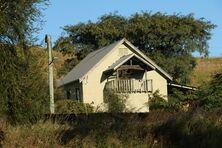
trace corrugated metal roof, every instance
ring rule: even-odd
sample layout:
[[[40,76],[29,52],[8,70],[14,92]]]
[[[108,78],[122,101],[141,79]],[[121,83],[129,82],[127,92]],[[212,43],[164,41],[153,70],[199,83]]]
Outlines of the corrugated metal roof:
[[[98,50],[94,51],[90,53],[78,64],[58,83],[58,86],[61,86],[72,82],[80,79],[89,71],[106,55],[116,46],[123,41],[121,40],[116,42],[115,42]]]

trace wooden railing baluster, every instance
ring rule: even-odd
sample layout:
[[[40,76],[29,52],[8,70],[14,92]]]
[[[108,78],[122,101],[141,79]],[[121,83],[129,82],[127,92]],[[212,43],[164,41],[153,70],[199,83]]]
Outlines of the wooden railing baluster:
[[[142,92],[152,92],[152,80],[139,80],[131,79],[127,79],[123,80],[125,79],[117,80],[116,79],[114,80],[108,81],[106,84],[105,88],[107,89],[111,89],[117,92],[129,93]]]

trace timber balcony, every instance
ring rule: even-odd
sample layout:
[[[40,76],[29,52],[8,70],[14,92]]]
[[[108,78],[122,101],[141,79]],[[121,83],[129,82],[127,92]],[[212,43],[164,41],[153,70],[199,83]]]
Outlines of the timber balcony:
[[[108,81],[106,84],[105,89],[112,90],[116,91],[114,92],[125,93],[136,93],[141,92],[139,93],[146,92],[152,92],[152,80],[145,80],[139,79],[141,80],[131,79],[118,79],[120,80],[115,79],[115,80]]]

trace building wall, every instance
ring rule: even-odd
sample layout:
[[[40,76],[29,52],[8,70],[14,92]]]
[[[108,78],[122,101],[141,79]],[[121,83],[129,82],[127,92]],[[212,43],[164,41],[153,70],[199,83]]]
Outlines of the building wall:
[[[167,88],[167,80],[163,77],[157,72],[154,70],[150,71],[148,71],[147,74],[147,79],[152,79],[153,87],[153,92],[157,91],[158,89],[159,91],[159,92],[167,101],[167,91],[168,93]]]
[[[126,95],[128,96],[127,100],[127,108],[129,108],[129,112],[149,112],[148,102],[150,95],[150,93],[131,93]]]
[[[105,85],[105,84],[107,81],[107,79],[103,79],[102,76],[104,76],[103,73],[104,69],[105,70],[117,60],[125,54],[129,54],[133,52],[124,45],[120,45],[119,48],[112,50],[110,54],[106,56],[102,62],[97,65],[96,66],[93,70],[89,72],[87,76],[83,79],[83,97],[84,103],[92,103],[95,105],[93,106],[98,106],[102,104],[103,102],[103,92]]]
[[[102,106],[103,104],[103,93],[105,85],[105,83],[109,80],[103,75],[103,71],[105,70],[123,55],[132,53],[132,51],[128,49],[125,45],[121,45],[118,49],[114,49],[110,54],[106,56],[102,62],[103,63],[100,63],[92,70],[85,76],[82,82],[83,98],[83,102],[85,103],[89,103],[95,106]],[[145,112],[149,111],[147,107],[145,106],[144,108],[144,104],[148,102],[148,93],[131,93],[133,94],[129,94],[128,103],[133,108],[135,108],[135,111]],[[158,89],[159,89],[160,94],[167,96],[167,81],[160,75],[155,71],[148,71],[146,75],[147,79],[152,79],[153,81],[153,89],[154,91]]]
[[[136,93],[131,93],[127,94],[127,106],[130,110],[128,111],[139,112],[149,112],[148,102],[150,97],[152,96],[152,93],[150,92],[147,93],[143,92],[138,92]],[[152,84],[153,82],[152,88],[153,86],[153,92],[159,90],[159,92],[167,101],[167,83],[166,79],[162,77],[159,73],[154,70],[150,71],[147,71],[144,75],[143,79],[147,78],[148,79],[152,79]]]

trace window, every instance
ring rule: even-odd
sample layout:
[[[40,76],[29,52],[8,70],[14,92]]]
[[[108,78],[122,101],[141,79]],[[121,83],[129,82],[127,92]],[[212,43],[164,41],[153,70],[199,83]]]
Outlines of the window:
[[[71,99],[71,91],[69,90],[66,91],[67,99]]]
[[[76,97],[75,95],[76,100],[78,100],[79,102],[80,98],[80,89],[78,88],[75,89],[75,93]]]

